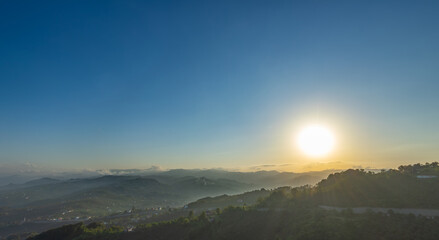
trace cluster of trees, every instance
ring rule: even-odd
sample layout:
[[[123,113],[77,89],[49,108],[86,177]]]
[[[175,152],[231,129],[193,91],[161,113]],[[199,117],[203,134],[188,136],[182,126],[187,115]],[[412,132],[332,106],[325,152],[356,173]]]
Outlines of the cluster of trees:
[[[433,162],[431,163],[422,164],[418,163],[413,165],[403,165],[397,168],[402,173],[413,175],[434,175],[438,176],[439,174],[439,163],[437,162]]]
[[[270,196],[259,203],[260,207],[284,207],[307,204],[336,206],[345,207],[379,207],[408,208],[439,208],[439,177],[425,178],[418,178],[419,175],[423,175],[428,173],[431,176],[439,176],[439,165],[436,163],[418,164],[398,167],[398,170],[389,170],[376,173],[369,171],[350,169],[346,171],[329,175],[328,178],[321,181],[315,186],[306,186],[295,188],[285,187],[276,189]]]
[[[35,236],[30,237],[27,239],[34,240],[42,239],[49,240],[65,240],[98,239],[102,239],[113,238],[119,234],[123,232],[124,228],[117,226],[112,226],[108,227],[101,223],[94,222],[87,225],[81,222],[76,224],[67,225],[54,229],[47,231]]]
[[[256,190],[236,195],[222,195],[214,197],[208,197],[200,199],[187,205],[189,209],[205,209],[220,208],[224,208],[230,206],[245,206],[254,205],[260,199],[265,198],[270,195],[271,191],[261,188],[260,190]]]

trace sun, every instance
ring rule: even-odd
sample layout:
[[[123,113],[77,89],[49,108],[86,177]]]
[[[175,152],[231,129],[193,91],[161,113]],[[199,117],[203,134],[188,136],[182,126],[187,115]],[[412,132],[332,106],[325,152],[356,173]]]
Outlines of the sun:
[[[307,155],[311,157],[322,157],[326,156],[334,149],[335,143],[335,139],[334,135],[330,130],[330,129],[321,125],[315,124],[314,125],[310,125],[302,129],[297,136],[296,141],[300,149]]]

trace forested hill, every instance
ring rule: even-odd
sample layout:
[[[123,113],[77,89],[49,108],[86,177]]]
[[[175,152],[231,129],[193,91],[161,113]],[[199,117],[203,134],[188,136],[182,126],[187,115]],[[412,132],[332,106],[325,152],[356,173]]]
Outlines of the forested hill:
[[[434,219],[411,215],[387,214],[369,212],[362,214],[354,214],[348,211],[343,212],[327,211],[319,208],[297,207],[292,208],[287,211],[277,211],[273,210],[263,211],[252,209],[230,207],[218,214],[208,215],[204,213],[197,217],[180,218],[172,221],[139,226],[129,233],[118,227],[109,227],[102,224],[94,224],[86,226],[82,223],[71,225],[48,231],[32,238],[30,240],[140,240],[148,239],[161,240],[221,240],[225,239],[254,240],[343,240],[385,240],[437,240],[439,235],[439,218]]]
[[[46,232],[36,236],[32,240],[66,239],[77,240],[95,240],[106,239],[123,240],[158,239],[166,240],[175,239],[189,239],[193,240],[204,239],[250,239],[254,240],[289,239],[307,239],[312,240],[328,239],[332,240],[355,239],[439,239],[439,217],[431,218],[409,214],[396,214],[391,211],[384,213],[375,213],[370,211],[362,214],[355,214],[351,211],[347,210],[341,212],[324,210],[318,205],[330,205],[346,207],[353,206],[362,206],[438,208],[439,197],[438,190],[439,182],[437,178],[438,168],[437,163],[402,166],[397,170],[391,170],[375,173],[362,170],[349,170],[332,175],[315,186],[306,186],[294,188],[285,187],[274,190],[269,196],[259,201],[256,205],[248,207],[231,207],[204,213],[196,217],[188,213],[188,217],[166,222],[138,226],[132,231],[124,231],[121,227],[98,224],[86,226],[82,224],[66,226]]]
[[[382,207],[405,208],[439,208],[439,167],[437,162],[424,164],[420,164],[401,166],[396,170],[393,169],[377,173],[351,169],[343,172],[331,174],[315,186],[306,186],[295,188],[286,187],[277,189],[259,205],[267,207],[271,206],[275,207],[292,205],[297,204],[305,204],[324,205],[344,207]]]

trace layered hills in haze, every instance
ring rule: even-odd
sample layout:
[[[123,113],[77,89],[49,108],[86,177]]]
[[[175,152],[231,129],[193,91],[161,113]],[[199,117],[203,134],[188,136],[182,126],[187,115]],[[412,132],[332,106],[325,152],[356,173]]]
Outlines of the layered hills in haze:
[[[196,217],[192,214],[169,221],[152,224],[140,224],[127,232],[122,226],[94,223],[86,225],[81,223],[51,230],[30,239],[34,240],[63,239],[114,239],[135,240],[140,239],[262,239],[332,239],[336,240],[351,239],[439,239],[439,215],[425,215],[428,207],[432,213],[437,213],[439,198],[437,191],[439,184],[439,167],[437,163],[423,165],[419,164],[402,166],[396,170],[389,170],[376,173],[352,169],[331,175],[314,186],[284,187],[269,191],[266,197],[258,200],[253,206],[229,207],[203,212]],[[213,204],[222,207],[235,198],[240,199],[262,193],[267,190],[261,190],[238,196],[225,196],[214,198],[206,198],[189,205],[201,207]],[[356,213],[352,210],[359,206],[368,207],[382,207],[384,212],[371,209],[363,213]],[[341,207],[342,210],[330,210],[321,204]],[[404,214],[395,212],[399,207],[410,211]],[[422,208],[422,212],[415,211]]]
[[[155,208],[178,208],[202,198],[237,194],[263,188],[275,188],[281,186],[300,186],[306,184],[315,184],[333,171],[329,171],[302,173],[297,173],[270,171],[248,172],[233,172],[222,170],[192,170],[179,169],[170,171],[114,170],[106,172],[107,175],[75,179],[45,178],[34,179],[23,184],[10,184],[0,187],[0,230],[25,223],[80,220],[113,215],[122,213],[134,208],[138,209]],[[261,194],[254,194],[238,205],[253,203],[261,196],[266,196],[265,192]],[[216,207],[217,203],[211,204],[200,204],[202,209],[206,206]],[[236,202],[239,198],[227,202]],[[197,208],[195,203],[190,206]],[[223,202],[220,207],[226,206]]]

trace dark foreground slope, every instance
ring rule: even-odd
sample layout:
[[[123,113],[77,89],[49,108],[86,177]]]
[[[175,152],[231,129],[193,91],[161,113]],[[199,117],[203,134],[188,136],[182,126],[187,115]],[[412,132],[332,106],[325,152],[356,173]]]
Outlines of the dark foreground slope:
[[[271,210],[263,211],[255,209],[227,208],[221,214],[210,216],[203,214],[194,218],[181,218],[173,221],[138,227],[133,232],[125,232],[115,227],[108,228],[102,225],[87,227],[81,224],[67,226],[46,232],[30,239],[37,240],[60,239],[99,239],[130,240],[153,239],[171,240],[186,239],[196,240],[200,239],[250,239],[254,240],[287,239],[313,239],[317,240],[328,239],[340,240],[349,239],[393,239],[397,240],[412,239],[439,239],[439,219],[429,219],[412,215],[382,214],[374,213],[356,214],[346,211],[341,213],[323,210],[318,208],[293,208],[283,211]]]
[[[438,208],[437,202],[439,198],[437,191],[438,185],[437,174],[439,169],[436,163],[423,165],[403,166],[396,170],[383,171],[379,173],[373,173],[360,170],[348,170],[338,174],[334,174],[313,187],[307,186],[295,188],[286,187],[275,190],[269,196],[250,207],[230,207],[223,210],[218,209],[214,211],[203,213],[197,217],[190,215],[171,221],[138,226],[132,231],[124,231],[121,227],[95,224],[91,226],[85,226],[81,224],[66,226],[43,233],[30,239],[36,240],[59,239],[125,239],[129,240],[146,239],[285,239],[419,239],[439,239],[439,218],[418,216],[411,214],[396,214],[391,211],[384,213],[375,213],[371,211],[360,214],[355,214],[349,209],[340,212],[325,210],[318,206],[322,204],[345,207],[362,206],[377,207],[401,207]]]

